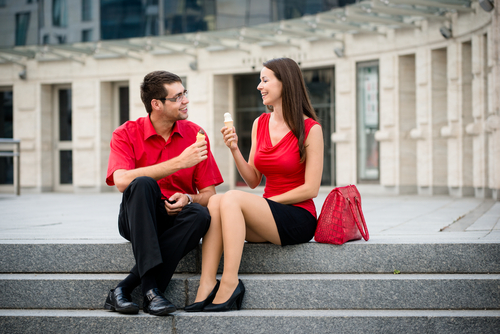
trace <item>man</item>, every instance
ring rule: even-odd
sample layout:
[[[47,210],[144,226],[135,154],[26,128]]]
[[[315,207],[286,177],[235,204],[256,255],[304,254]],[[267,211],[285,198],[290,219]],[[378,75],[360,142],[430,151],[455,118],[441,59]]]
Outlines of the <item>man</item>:
[[[176,310],[175,306],[162,295],[168,284],[180,259],[197,246],[207,231],[210,223],[210,216],[207,207],[209,198],[215,194],[215,186],[223,182],[220,172],[211,153],[208,139],[196,142],[196,135],[201,128],[188,120],[187,93],[178,75],[164,71],[156,71],[146,75],[141,86],[141,97],[149,116],[132,121],[128,121],[114,131],[111,142],[111,150],[106,181],[109,186],[115,185],[123,194],[118,221],[120,234],[131,242],[136,263],[126,278],[114,289],[110,290],[104,308],[128,314],[137,314],[139,309],[138,305],[132,302],[131,293],[141,283],[144,299],[143,311],[155,315],[166,315]]]

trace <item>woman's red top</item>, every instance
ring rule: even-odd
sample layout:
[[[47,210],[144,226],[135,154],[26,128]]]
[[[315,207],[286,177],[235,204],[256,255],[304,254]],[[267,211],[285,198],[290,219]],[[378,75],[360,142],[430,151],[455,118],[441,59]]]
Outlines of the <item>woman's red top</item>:
[[[258,122],[256,150],[254,157],[254,162],[255,166],[266,178],[266,183],[263,198],[269,198],[284,193],[304,184],[305,180],[305,162],[300,163],[300,157],[298,144],[298,140],[290,130],[277,144],[273,146],[271,140],[269,132],[269,125],[270,113],[264,113],[259,118]],[[315,205],[312,198],[292,205],[301,207],[309,211],[315,217],[317,217]],[[310,118],[305,120],[305,141],[312,126],[319,123]]]

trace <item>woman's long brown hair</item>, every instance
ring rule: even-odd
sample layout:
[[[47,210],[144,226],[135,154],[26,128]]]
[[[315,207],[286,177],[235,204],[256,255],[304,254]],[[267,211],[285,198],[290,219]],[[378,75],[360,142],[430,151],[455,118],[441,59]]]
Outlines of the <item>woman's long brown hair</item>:
[[[282,84],[282,105],[284,121],[298,140],[300,159],[300,163],[304,162],[306,158],[305,143],[305,128],[304,115],[318,122],[318,118],[311,104],[300,68],[296,62],[289,58],[276,58],[263,63],[264,66],[274,72],[275,76]],[[272,106],[266,106],[271,111],[273,110]]]

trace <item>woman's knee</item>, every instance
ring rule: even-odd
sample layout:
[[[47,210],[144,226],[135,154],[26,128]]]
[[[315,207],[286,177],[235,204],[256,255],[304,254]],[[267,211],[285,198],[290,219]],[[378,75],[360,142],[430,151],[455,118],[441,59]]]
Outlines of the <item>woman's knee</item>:
[[[239,205],[242,198],[242,196],[241,196],[243,192],[239,190],[230,190],[221,196],[219,204],[220,208],[231,207],[229,206]]]
[[[207,207],[211,215],[217,212],[219,212],[220,208],[220,201],[224,194],[217,194],[210,197],[209,200]]]

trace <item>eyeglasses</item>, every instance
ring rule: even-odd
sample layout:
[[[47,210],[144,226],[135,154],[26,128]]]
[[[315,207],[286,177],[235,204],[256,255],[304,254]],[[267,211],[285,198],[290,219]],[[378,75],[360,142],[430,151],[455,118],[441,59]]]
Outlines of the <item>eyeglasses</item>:
[[[186,95],[187,97],[188,91],[186,90],[182,93],[173,98],[157,98],[157,100],[167,100],[173,102],[179,102],[183,100]]]

